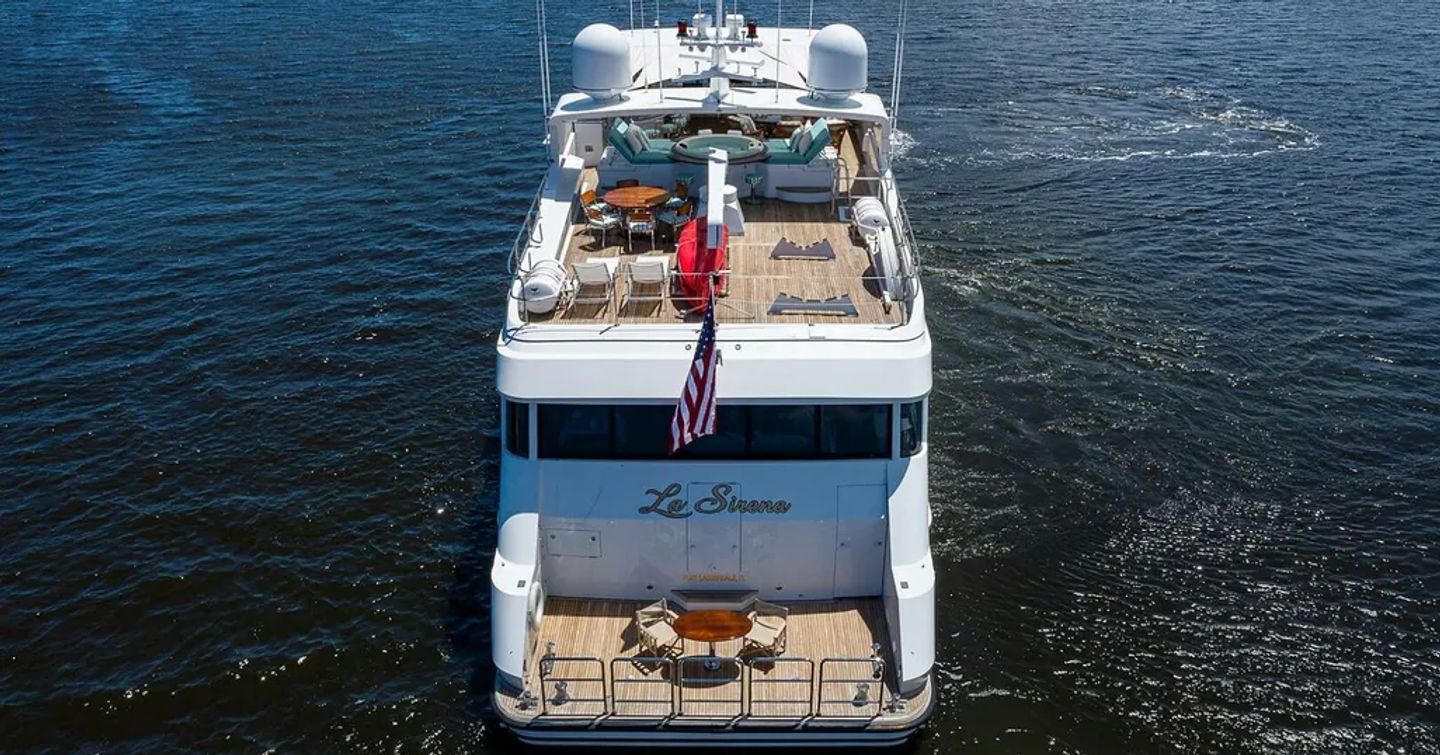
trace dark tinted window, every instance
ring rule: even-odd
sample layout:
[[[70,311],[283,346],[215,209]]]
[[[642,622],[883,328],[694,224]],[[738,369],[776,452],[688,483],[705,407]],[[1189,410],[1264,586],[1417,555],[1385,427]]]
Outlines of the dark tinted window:
[[[513,454],[528,457],[529,453],[529,419],[528,404],[505,401],[504,406],[508,450]]]
[[[681,449],[674,457],[688,459],[888,458],[890,454],[891,405],[720,405],[717,411],[716,434],[700,438]],[[634,459],[666,459],[674,410],[673,404],[627,405],[541,405],[536,409],[539,455],[545,458]],[[512,427],[510,441],[514,448],[525,448],[519,438],[525,429]],[[524,404],[515,404],[516,416],[524,417]]]
[[[925,437],[924,432],[924,401],[916,401],[901,405],[900,424],[900,451],[902,456],[912,456],[918,453]]]
[[[618,458],[661,458],[667,456],[670,427],[675,407],[666,405],[614,406],[614,416],[613,457]]]
[[[602,405],[574,405],[546,404],[539,407],[538,415],[539,435],[539,452],[542,457],[555,458],[605,458],[611,456],[610,440],[611,432],[611,407]]]
[[[890,457],[891,418],[890,405],[822,405],[820,409],[820,450],[822,455],[836,457]]]
[[[777,406],[757,405],[750,407],[749,454],[758,457],[785,458],[813,456],[817,454],[817,412],[814,406]]]
[[[697,439],[683,448],[676,454],[676,458],[708,458],[713,459],[740,458],[746,455],[747,441],[748,407],[733,405],[720,405],[717,409],[715,434]],[[668,423],[665,431],[668,440]]]

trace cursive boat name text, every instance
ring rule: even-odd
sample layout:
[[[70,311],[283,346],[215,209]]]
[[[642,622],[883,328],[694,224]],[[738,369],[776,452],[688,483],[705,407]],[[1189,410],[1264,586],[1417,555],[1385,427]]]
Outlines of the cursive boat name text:
[[[786,514],[793,504],[783,499],[745,499],[736,494],[734,485],[727,483],[714,484],[709,494],[692,502],[681,497],[682,484],[672,483],[662,489],[650,488],[645,493],[653,498],[652,502],[639,508],[639,513],[644,514],[652,513],[674,519],[687,518],[694,514],[740,513],[745,514]]]

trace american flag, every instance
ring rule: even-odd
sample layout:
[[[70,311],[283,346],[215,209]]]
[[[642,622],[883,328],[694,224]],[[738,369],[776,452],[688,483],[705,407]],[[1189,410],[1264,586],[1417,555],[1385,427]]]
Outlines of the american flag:
[[[716,430],[716,375],[719,352],[715,345],[716,331],[714,316],[714,293],[712,284],[710,297],[686,383],[676,407],[672,421],[668,452],[673,455],[686,445],[701,437],[714,434]]]

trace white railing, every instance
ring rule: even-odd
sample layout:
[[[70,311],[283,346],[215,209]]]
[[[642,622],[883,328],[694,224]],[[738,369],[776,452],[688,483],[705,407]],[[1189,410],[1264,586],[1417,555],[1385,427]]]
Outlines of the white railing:
[[[543,228],[536,222],[541,198],[544,192],[546,181],[542,180],[533,197],[517,234],[507,261],[507,270],[512,276],[516,274],[521,260],[530,246],[543,243],[544,238]]]
[[[787,322],[786,315],[832,318],[835,324],[900,325],[910,322],[910,308],[906,299],[917,287],[909,264],[902,262],[903,268],[894,276],[743,274],[721,271],[723,295],[716,297],[716,320],[723,323],[766,322]],[[691,299],[679,284],[683,279],[697,277],[710,278],[712,274],[672,271],[664,283],[632,283],[622,258],[611,286],[581,286],[572,278],[567,280],[554,311],[534,315],[527,310],[523,287],[512,285],[508,295],[515,301],[522,322],[577,325],[676,324],[697,318],[702,299]],[[818,282],[833,281],[833,298],[801,298],[797,292],[815,289]],[[901,294],[892,300],[874,298],[874,291],[886,292],[896,283]],[[767,298],[749,298],[742,292],[758,290],[775,293]],[[791,294],[795,299],[781,299],[780,293]]]

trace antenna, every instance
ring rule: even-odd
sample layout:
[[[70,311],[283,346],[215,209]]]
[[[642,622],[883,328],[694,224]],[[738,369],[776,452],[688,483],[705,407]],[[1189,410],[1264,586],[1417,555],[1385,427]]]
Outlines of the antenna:
[[[775,85],[774,90],[775,102],[779,104],[780,94],[781,62],[781,48],[780,41],[783,36],[782,30],[783,24],[782,20],[783,12],[783,0],[777,0],[776,35],[776,43],[774,51],[774,56],[776,64]]]
[[[537,19],[541,92],[544,111],[543,118],[546,125],[546,132],[548,138],[548,120],[552,107],[550,69],[548,51],[548,23],[545,0],[536,0],[536,13]]]
[[[899,16],[897,29],[894,64],[892,74],[892,84],[890,114],[891,130],[895,129],[899,113],[901,86],[903,78],[904,51],[905,45],[905,34],[908,17],[908,0],[899,0]]]

